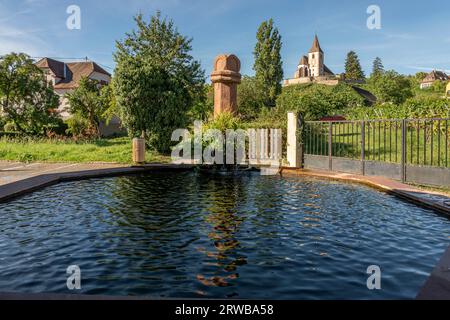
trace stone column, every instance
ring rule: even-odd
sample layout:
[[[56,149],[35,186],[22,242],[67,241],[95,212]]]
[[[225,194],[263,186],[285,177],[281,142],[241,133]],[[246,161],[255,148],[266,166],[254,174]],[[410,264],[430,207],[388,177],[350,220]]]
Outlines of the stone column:
[[[240,61],[235,55],[221,55],[216,58],[214,64],[214,70],[211,75],[211,79],[214,86],[214,116],[215,118],[223,112],[229,112],[233,114],[237,114],[237,86],[241,81],[241,77],[240,70],[241,66]]]

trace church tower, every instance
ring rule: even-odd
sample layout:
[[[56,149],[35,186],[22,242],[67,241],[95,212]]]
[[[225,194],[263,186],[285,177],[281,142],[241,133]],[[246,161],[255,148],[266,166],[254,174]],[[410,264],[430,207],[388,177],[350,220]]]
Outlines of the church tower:
[[[310,76],[315,78],[316,77],[324,76],[325,72],[324,71],[324,53],[321,48],[320,45],[317,35],[316,35],[312,46],[309,52],[308,57],[309,64]]]
[[[294,77],[295,78],[304,78],[309,77],[309,72],[308,57],[304,56],[303,56],[300,61],[298,65],[296,73]]]

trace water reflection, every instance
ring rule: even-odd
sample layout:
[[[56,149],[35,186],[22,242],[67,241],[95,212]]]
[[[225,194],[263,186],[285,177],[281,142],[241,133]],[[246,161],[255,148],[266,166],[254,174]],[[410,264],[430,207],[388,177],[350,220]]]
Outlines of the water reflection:
[[[207,234],[212,244],[207,248],[199,248],[197,249],[208,257],[206,265],[214,267],[211,271],[197,275],[197,279],[202,285],[210,287],[213,286],[222,287],[233,286],[233,281],[239,279],[238,267],[247,264],[246,256],[239,253],[240,243],[237,236],[241,224],[245,222],[246,218],[244,213],[239,210],[239,203],[245,202],[247,197],[247,191],[242,184],[236,183],[230,183],[230,180],[242,178],[235,176],[239,173],[232,173],[222,174],[221,179],[211,179],[211,175],[203,176],[203,181],[208,179],[204,190],[206,197],[204,197],[206,206],[206,213],[203,220],[212,228]]]

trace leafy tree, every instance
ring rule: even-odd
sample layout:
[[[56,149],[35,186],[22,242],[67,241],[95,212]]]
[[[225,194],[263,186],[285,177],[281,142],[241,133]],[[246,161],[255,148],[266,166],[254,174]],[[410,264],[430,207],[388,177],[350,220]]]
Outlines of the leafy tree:
[[[281,36],[277,28],[275,27],[272,19],[263,22],[260,26],[257,33],[257,42],[254,51],[255,62],[253,68],[256,73],[256,79],[261,91],[265,103],[269,106],[275,106],[277,97],[281,92],[282,89],[281,82],[283,78],[283,73],[281,55],[281,49],[282,45]]]
[[[66,94],[70,106],[69,108],[71,115],[76,115],[80,118],[85,120],[88,125],[87,131],[93,135],[100,136],[100,123],[106,110],[110,107],[109,99],[110,95],[102,95],[102,90],[99,82],[85,77],[84,77],[79,81],[79,85],[73,92]]]
[[[212,116],[214,108],[214,89],[213,85],[209,84],[205,84],[203,88],[203,93],[197,96],[192,105],[188,113],[191,123],[197,120],[208,121],[211,116]]]
[[[446,89],[447,83],[448,82],[444,81],[436,80],[432,85],[432,90],[437,93],[442,93],[442,95],[444,94]]]
[[[345,75],[346,79],[353,80],[364,80],[365,76],[360,63],[358,56],[354,51],[350,51],[347,56],[346,62],[345,65]]]
[[[417,73],[416,73],[415,77],[419,82],[423,81],[428,74],[425,72],[419,72]]]
[[[243,120],[252,120],[256,118],[262,109],[265,105],[265,101],[257,81],[255,77],[244,76],[241,82],[238,87],[238,111]]]
[[[6,121],[12,121],[15,127],[21,133],[33,135],[40,135],[44,134],[53,128],[59,126],[57,109],[59,105],[59,98],[54,92],[52,87],[46,80],[44,73],[35,65],[30,57],[22,53],[11,53],[0,58],[0,108],[4,114]]]
[[[109,85],[101,87],[100,95],[100,99],[102,103],[102,109],[104,109],[104,113],[100,116],[107,122],[105,123],[109,123],[114,116],[118,116],[119,115],[119,111],[117,106],[116,99],[114,93],[113,86],[114,85],[110,84]]]
[[[204,94],[204,88],[205,76],[199,62],[194,60],[189,53],[192,49],[191,44],[192,40],[181,35],[176,28],[171,20],[163,19],[158,11],[156,15],[152,16],[149,23],[144,20],[142,15],[136,15],[135,20],[138,29],[127,34],[125,39],[116,43],[117,50],[114,55],[116,66],[113,80],[113,84],[118,110],[123,123],[131,136],[142,136],[148,139],[151,146],[162,152],[170,152],[171,136],[174,129],[187,126],[188,112],[200,95]]]
[[[324,85],[312,84],[306,85],[297,85],[284,88],[282,93],[277,100],[277,113],[285,117],[287,112],[292,111],[301,112],[305,120],[318,120],[326,116],[334,115],[344,109],[364,105],[364,99],[352,89],[349,85],[343,84],[333,87]]]
[[[383,74],[385,70],[384,71],[384,67],[381,58],[377,57],[376,57],[373,63],[373,67],[371,77],[377,77]]]
[[[386,102],[390,102],[398,105],[404,102],[409,98],[413,97],[413,90],[411,82],[407,77],[403,76],[392,70],[384,73],[380,77],[375,78],[371,81],[371,85],[375,94],[380,102],[384,103]]]

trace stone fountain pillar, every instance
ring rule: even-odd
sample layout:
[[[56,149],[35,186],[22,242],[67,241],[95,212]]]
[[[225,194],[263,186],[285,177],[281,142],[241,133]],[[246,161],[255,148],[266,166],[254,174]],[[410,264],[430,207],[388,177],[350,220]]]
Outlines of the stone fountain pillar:
[[[229,112],[236,115],[237,109],[237,86],[241,81],[241,76],[240,72],[241,64],[239,59],[234,55],[220,55],[216,57],[214,64],[214,70],[211,75],[211,80],[214,86],[214,116],[215,118],[223,112]]]

